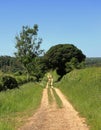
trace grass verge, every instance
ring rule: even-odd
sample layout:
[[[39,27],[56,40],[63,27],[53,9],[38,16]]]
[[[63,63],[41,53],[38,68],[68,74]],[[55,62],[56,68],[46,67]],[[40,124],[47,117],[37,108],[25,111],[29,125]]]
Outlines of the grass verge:
[[[39,106],[41,101],[42,95],[42,88],[37,84],[32,83],[28,83],[24,85],[19,88],[20,89],[9,90],[5,92],[0,92],[0,130],[15,130],[18,126],[22,124],[26,117],[30,116]]]
[[[53,99],[50,88],[47,89],[48,94],[48,98],[49,104],[52,104],[53,103]]]
[[[88,68],[80,70],[75,70],[68,74],[64,76],[62,80],[57,84],[61,90],[68,98],[72,103],[76,110],[80,112],[80,115],[84,116],[87,120],[88,125],[90,126],[90,130],[101,130],[101,67],[97,68],[98,67],[91,67],[93,68]]]
[[[63,104],[60,98],[56,92],[54,88],[52,88],[53,93],[57,104],[59,108],[62,108],[63,106]]]

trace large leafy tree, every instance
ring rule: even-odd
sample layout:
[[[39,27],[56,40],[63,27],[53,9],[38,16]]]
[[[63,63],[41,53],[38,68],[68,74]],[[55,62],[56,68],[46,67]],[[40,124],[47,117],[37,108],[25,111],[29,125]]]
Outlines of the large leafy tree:
[[[42,39],[37,37],[38,33],[38,25],[36,24],[32,27],[34,28],[30,28],[29,26],[24,26],[23,25],[22,30],[19,35],[16,36],[16,46],[15,46],[17,50],[17,52],[15,54],[18,59],[19,59],[26,69],[28,75],[29,72],[30,74],[30,66],[33,61],[34,61],[35,57],[36,57],[42,53],[43,51],[44,50],[40,50],[40,44],[42,43]]]
[[[45,60],[47,64],[48,68],[52,69],[56,69],[58,74],[62,76],[61,77],[68,72],[69,72],[74,68],[79,68],[81,63],[85,60],[86,56],[82,53],[82,51],[72,44],[59,44],[57,45],[56,45],[50,48],[46,53],[44,57]]]

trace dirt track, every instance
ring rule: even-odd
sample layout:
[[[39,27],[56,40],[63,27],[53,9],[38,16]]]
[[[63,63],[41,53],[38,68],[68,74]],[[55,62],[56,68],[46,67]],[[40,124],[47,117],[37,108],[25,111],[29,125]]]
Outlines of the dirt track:
[[[52,103],[51,106],[48,102],[47,87],[43,90],[43,95],[41,105],[40,107],[34,115],[28,119],[26,124],[17,130],[89,130],[89,129],[85,123],[85,120],[84,119],[79,117],[78,112],[75,111],[71,104],[67,101],[65,97],[61,92],[59,89],[55,88],[56,91],[63,103],[63,108],[58,108],[54,99],[53,105]]]

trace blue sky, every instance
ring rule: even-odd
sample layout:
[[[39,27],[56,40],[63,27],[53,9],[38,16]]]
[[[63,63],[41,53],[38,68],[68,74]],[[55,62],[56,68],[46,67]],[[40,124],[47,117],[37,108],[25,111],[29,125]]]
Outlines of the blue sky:
[[[21,31],[23,24],[24,26],[28,25],[32,28],[34,24],[38,24],[39,28],[38,37],[41,37],[43,40],[41,47],[41,48],[46,50],[46,51],[52,46],[61,43],[68,43],[73,44],[83,51],[84,54],[88,57],[101,57],[101,0],[0,0],[0,55],[8,55],[13,56],[13,54],[16,50],[15,49],[15,36]]]

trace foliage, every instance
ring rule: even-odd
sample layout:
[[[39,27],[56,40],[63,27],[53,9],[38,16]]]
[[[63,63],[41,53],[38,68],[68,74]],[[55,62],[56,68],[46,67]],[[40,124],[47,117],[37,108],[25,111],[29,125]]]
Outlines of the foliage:
[[[34,62],[34,58],[41,54],[43,51],[44,50],[40,50],[40,44],[42,43],[42,39],[41,38],[37,38],[38,27],[39,26],[35,24],[33,28],[31,28],[27,26],[23,26],[22,29],[22,30],[18,36],[16,36],[16,46],[17,52],[15,54],[18,59],[19,59],[26,69],[27,73],[30,73],[31,68],[30,70],[30,68],[32,65],[33,60]]]
[[[40,83],[43,88],[45,88],[47,84],[48,78],[47,79],[47,74],[45,74]]]
[[[6,90],[7,89],[11,89],[18,88],[18,84],[15,78],[10,76],[4,76],[2,79],[3,85],[3,89]]]
[[[3,87],[2,82],[0,82],[0,90],[1,92],[4,88]]]
[[[47,72],[47,68],[46,65],[43,60],[43,57],[36,57],[34,62],[33,63],[33,69],[34,69],[33,74],[36,78],[37,80],[38,81],[43,78],[44,74]]]
[[[16,86],[18,83],[18,86],[22,86],[21,85],[31,81],[36,81],[34,76],[29,76],[29,80],[28,81],[26,75],[19,72],[17,74],[17,72],[13,74],[8,74],[1,72],[0,75],[0,91],[11,89],[16,88],[14,86],[15,86],[18,87]],[[13,84],[15,85],[13,86],[12,87]]]
[[[90,67],[92,68],[88,68],[79,70],[75,70],[65,75],[62,79],[57,85],[72,103],[76,110],[79,111],[81,116],[84,116],[87,120],[87,121],[90,126],[90,130],[100,130],[101,126],[101,67]]]
[[[89,57],[91,58],[86,58],[85,63],[87,67],[95,66],[100,67],[101,67],[101,57]]]
[[[49,69],[56,69],[58,74],[62,76],[68,72],[67,68],[68,69],[69,69],[70,72],[73,68],[79,68],[79,64],[83,61],[85,60],[85,56],[82,52],[82,51],[78,49],[78,48],[71,44],[59,44],[57,45],[56,45],[50,48],[46,53],[44,57],[45,62],[47,65]],[[69,67],[68,65],[69,62]]]
[[[22,62],[19,62],[17,58],[9,56],[0,56],[0,70],[5,73],[15,73],[19,71],[22,72],[24,72],[24,68],[21,63]]]

